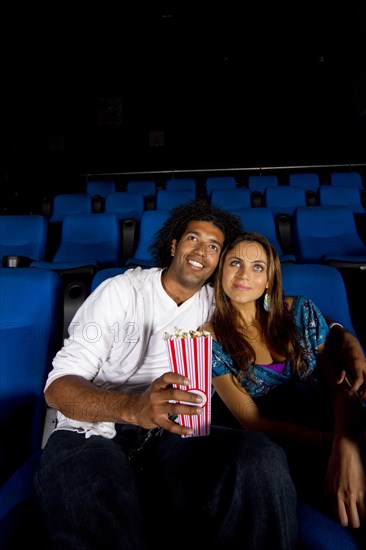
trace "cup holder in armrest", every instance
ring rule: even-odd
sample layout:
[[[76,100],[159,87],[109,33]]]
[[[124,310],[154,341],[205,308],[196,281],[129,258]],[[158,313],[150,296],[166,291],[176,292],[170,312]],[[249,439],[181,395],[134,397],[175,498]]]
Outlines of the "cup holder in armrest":
[[[13,255],[5,255],[7,256],[3,256],[2,263],[3,267],[29,267],[31,264],[33,260],[30,258],[25,256]]]

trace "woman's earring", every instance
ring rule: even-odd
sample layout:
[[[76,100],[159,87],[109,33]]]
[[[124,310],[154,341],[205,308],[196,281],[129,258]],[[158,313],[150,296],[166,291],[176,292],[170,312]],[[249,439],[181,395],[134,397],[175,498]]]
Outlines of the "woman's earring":
[[[269,312],[271,304],[271,299],[268,293],[268,291],[267,290],[264,296],[264,299],[263,304],[265,311]]]

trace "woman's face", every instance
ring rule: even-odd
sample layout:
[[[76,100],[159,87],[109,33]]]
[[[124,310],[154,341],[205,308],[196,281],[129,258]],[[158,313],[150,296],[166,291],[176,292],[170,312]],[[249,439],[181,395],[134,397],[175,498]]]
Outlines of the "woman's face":
[[[232,250],[228,252],[224,261],[222,276],[222,282],[223,290],[231,301],[239,304],[243,304],[255,301],[263,294],[268,286],[268,260],[264,249],[260,243],[249,241],[242,241],[235,246]]]

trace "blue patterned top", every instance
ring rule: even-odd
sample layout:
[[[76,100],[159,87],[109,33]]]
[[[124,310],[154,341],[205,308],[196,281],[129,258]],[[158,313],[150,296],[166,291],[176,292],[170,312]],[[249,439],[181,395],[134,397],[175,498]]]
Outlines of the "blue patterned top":
[[[294,297],[292,312],[297,326],[298,326],[302,335],[300,342],[303,349],[303,353],[307,355],[309,373],[299,375],[304,382],[308,382],[316,380],[316,369],[318,353],[317,347],[324,343],[328,335],[329,329],[325,319],[316,305],[310,300],[300,296]],[[253,375],[253,380],[244,375],[241,381],[244,389],[254,398],[267,394],[270,390],[279,385],[291,381],[293,377],[290,365],[287,360],[281,373],[262,365],[252,364],[249,370]],[[231,373],[236,376],[238,371],[234,365],[230,356],[225,352],[220,344],[213,340],[212,355],[212,376],[215,377]]]

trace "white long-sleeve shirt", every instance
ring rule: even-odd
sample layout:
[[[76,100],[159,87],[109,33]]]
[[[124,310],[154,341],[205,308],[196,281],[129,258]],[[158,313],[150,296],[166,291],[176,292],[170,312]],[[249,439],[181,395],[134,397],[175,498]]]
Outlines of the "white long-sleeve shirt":
[[[179,306],[166,294],[161,282],[162,269],[158,268],[144,269],[136,268],[104,281],[85,301],[79,309],[69,327],[69,336],[53,361],[53,368],[49,374],[45,389],[57,378],[70,374],[82,376],[102,388],[130,392],[143,391],[155,379],[170,369],[167,353],[163,336],[164,332],[175,333],[175,327],[185,330],[196,329],[205,322],[211,313],[213,305],[213,289],[207,284],[188,300]],[[96,434],[111,438],[115,435],[114,422],[87,422],[70,419],[58,412],[56,429],[70,429],[85,433],[86,437]]]

